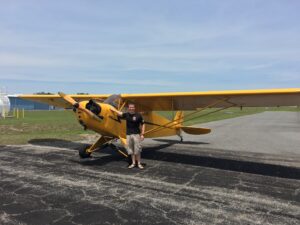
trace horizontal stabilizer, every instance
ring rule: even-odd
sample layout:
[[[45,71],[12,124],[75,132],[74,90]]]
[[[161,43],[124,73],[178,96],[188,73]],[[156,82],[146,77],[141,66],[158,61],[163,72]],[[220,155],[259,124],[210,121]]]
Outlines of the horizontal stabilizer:
[[[211,129],[205,128],[203,128],[191,127],[184,126],[180,128],[184,131],[184,132],[189,134],[196,135],[207,134],[211,132]]]

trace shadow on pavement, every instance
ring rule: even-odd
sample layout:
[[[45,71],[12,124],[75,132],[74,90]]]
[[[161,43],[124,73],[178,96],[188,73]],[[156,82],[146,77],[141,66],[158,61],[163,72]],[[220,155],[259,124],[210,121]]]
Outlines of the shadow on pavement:
[[[246,161],[238,159],[238,157],[243,157],[236,154],[237,159],[231,159],[221,158],[214,156],[205,156],[180,153],[168,151],[160,151],[160,150],[171,147],[173,145],[178,143],[178,141],[159,139],[160,141],[168,143],[152,147],[144,147],[142,158],[146,159],[191,165],[231,171],[249,173],[253,174],[277,177],[293,179],[300,179],[300,168],[280,165],[268,164],[260,162]],[[84,165],[91,166],[102,166],[114,161],[127,160],[109,147],[101,150],[99,156],[92,158],[92,160],[70,160]],[[29,141],[30,144],[44,146],[71,148],[70,150],[77,150],[87,145],[86,144],[58,139],[34,139]],[[109,155],[101,155],[101,153],[105,153]],[[201,151],[196,154],[201,154]],[[200,146],[198,150],[201,150]]]
[[[45,139],[32,139],[28,141],[29,144],[41,146],[45,146],[63,148],[70,148],[70,150],[78,150],[88,145],[84,143],[80,143],[67,140],[52,138],[47,138]]]
[[[262,163],[262,162],[245,161],[241,159],[231,159],[221,158],[214,156],[210,156],[190,155],[182,153],[157,151],[161,148],[153,147],[155,148],[150,148],[143,152],[143,158],[153,160],[163,161],[175,163],[187,164],[195,166],[199,166],[232,171],[248,173],[262,175],[285,178],[294,179],[300,179],[300,168],[278,165]],[[239,156],[237,151],[236,158],[240,157]]]
[[[155,141],[167,143],[172,144],[183,144],[198,145],[204,145],[211,144],[206,142],[190,141],[184,141],[183,139],[183,142],[181,142],[177,140],[161,139],[152,139]]]

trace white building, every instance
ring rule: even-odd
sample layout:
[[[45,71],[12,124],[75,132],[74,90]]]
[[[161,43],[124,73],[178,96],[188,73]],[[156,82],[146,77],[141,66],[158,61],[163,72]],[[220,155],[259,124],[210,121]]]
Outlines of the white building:
[[[10,109],[10,101],[8,97],[5,92],[0,90],[0,117],[4,117],[9,113]]]

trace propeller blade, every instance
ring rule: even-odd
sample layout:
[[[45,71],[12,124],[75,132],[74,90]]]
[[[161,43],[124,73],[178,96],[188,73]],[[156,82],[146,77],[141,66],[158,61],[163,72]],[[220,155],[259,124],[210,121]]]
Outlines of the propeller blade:
[[[102,121],[99,117],[89,110],[80,106],[78,102],[76,101],[70,96],[62,92],[58,92],[58,93],[63,99],[69,103],[74,107],[79,110],[83,111],[87,114],[94,119],[98,121]]]
[[[78,102],[76,102],[73,98],[66,94],[62,92],[58,92],[58,93],[63,99],[69,103],[74,106],[76,103],[78,104]]]

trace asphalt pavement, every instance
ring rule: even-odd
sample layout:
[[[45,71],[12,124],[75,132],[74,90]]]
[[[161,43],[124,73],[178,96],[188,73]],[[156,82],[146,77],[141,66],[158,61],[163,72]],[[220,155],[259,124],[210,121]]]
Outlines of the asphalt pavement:
[[[83,143],[49,139],[32,139],[28,145],[17,146],[0,146],[0,224],[190,224],[300,224],[300,114],[295,112],[268,112],[259,114],[209,123],[202,125],[213,129],[212,134],[201,136],[184,135],[184,143],[179,143],[177,137],[148,140],[144,142],[143,159],[145,170],[127,169],[127,161],[119,154],[108,148],[94,154],[94,158],[82,160],[78,158],[77,150],[83,147]]]

